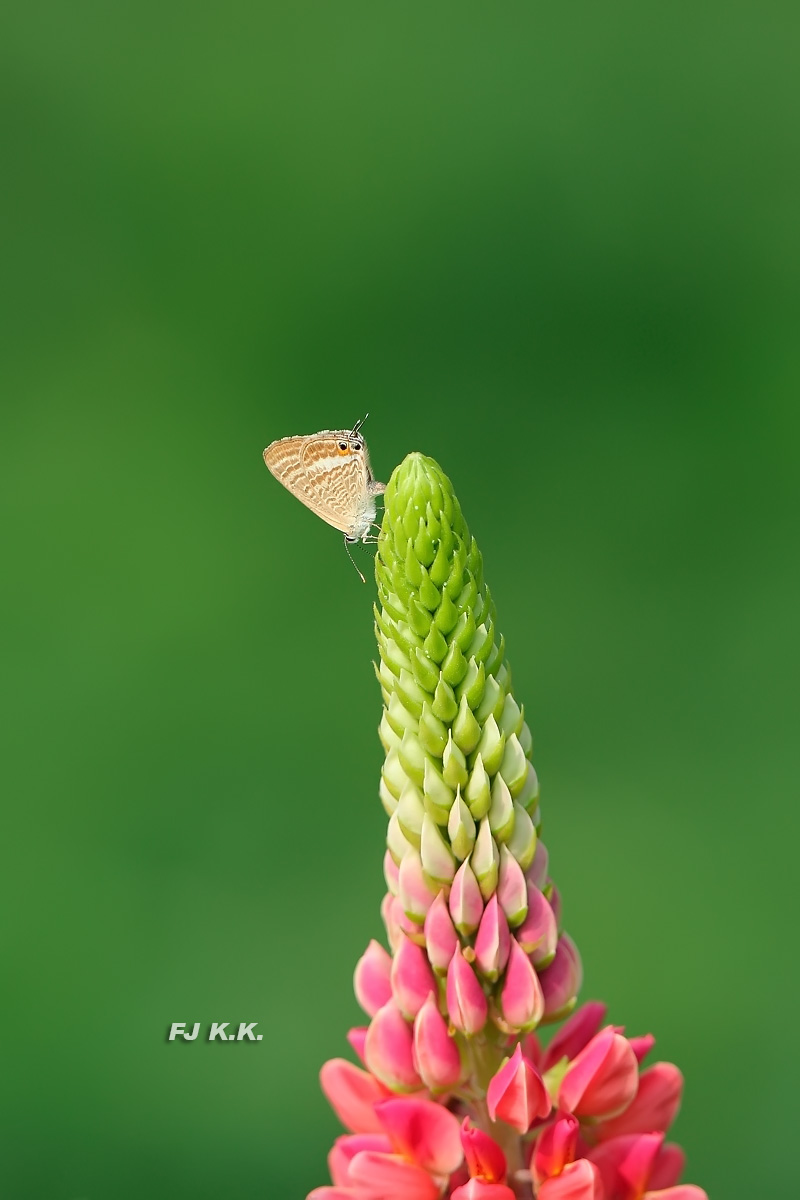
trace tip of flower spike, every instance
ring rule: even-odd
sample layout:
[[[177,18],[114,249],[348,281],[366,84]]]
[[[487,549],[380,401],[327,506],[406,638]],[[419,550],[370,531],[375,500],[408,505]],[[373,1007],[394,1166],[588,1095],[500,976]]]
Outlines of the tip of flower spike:
[[[419,516],[424,517],[427,503],[431,504],[434,514],[438,514],[444,506],[452,511],[452,485],[436,461],[418,452],[411,452],[395,469],[387,485],[384,501],[385,510],[396,519],[405,515],[409,502],[419,506]]]

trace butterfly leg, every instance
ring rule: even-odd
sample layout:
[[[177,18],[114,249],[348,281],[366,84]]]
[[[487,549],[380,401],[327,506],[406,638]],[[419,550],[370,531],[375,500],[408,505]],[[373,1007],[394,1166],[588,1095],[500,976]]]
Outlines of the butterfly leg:
[[[362,583],[366,583],[366,579],[356,564],[353,558],[349,547],[351,543],[358,539],[351,539],[345,533],[344,538],[344,543],[347,554],[351,562],[361,579]]]

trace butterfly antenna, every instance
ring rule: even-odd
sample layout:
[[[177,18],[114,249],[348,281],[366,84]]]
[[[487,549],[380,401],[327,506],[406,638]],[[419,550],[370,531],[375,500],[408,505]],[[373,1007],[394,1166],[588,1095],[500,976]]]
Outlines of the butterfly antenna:
[[[352,431],[351,437],[358,434],[369,415],[368,411],[363,418],[357,422]]]
[[[349,545],[347,535],[344,536],[344,543],[346,552],[351,562],[361,579],[362,583],[366,583],[365,577],[360,570],[354,560],[349,548]]]

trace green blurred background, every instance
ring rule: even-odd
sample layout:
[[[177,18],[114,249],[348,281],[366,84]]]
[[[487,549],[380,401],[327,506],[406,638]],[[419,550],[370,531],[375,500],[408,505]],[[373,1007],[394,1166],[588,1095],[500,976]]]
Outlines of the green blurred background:
[[[326,1180],[325,1153],[339,1126],[318,1090],[317,1069],[361,1018],[351,991],[352,966],[379,924],[384,817],[378,801],[380,696],[371,671],[373,582],[361,586],[336,535],[281,489],[262,466],[261,448],[276,437],[351,424],[363,414],[379,479],[414,448],[435,456],[450,475],[479,544],[534,737],[551,862],[586,969],[585,997],[604,997],[631,1033],[652,1030],[688,1078],[677,1134],[711,1200],[795,1196],[797,914],[798,470],[800,175],[796,6],[589,6],[556,13],[529,6],[224,5],[137,2],[8,5],[0,19],[2,311],[2,748],[4,811],[2,1190],[4,1198],[297,1197]],[[259,1021],[258,1045],[166,1044],[171,1021]]]

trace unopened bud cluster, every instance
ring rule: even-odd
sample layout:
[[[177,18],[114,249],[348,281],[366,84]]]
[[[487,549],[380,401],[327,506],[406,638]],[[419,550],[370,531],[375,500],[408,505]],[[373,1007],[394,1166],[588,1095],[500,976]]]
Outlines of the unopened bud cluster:
[[[431,1040],[430,1028],[445,1023],[450,1032],[470,1039],[490,1024],[503,1040],[565,1015],[574,1004],[580,981],[580,964],[574,945],[558,928],[558,897],[548,876],[547,852],[540,838],[539,782],[532,761],[532,739],[524,714],[513,693],[503,637],[497,631],[495,606],[483,576],[482,558],[447,479],[433,460],[413,453],[396,469],[385,494],[385,513],[376,562],[379,603],[375,612],[380,663],[377,671],[385,704],[379,732],[386,752],[379,793],[389,818],[385,874],[388,890],[383,913],[393,957],[389,1013],[367,1006],[374,1023],[405,1021],[414,1026],[410,1045]],[[420,1081],[433,1088],[452,1087],[459,1055],[454,1045],[446,1068],[420,1046],[414,1058]],[[390,1086],[414,1086],[407,1071],[402,1079],[371,1053],[372,1029],[367,1042],[367,1056],[376,1074]]]

